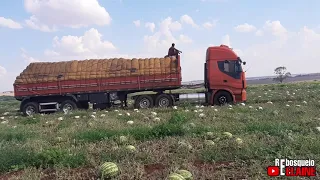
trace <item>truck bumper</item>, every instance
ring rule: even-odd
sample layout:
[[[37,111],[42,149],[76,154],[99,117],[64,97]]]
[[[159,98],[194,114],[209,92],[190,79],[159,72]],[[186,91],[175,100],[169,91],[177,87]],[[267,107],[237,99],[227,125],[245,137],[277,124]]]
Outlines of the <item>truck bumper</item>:
[[[246,89],[243,89],[241,93],[241,101],[244,102],[247,100],[247,94]]]
[[[246,102],[247,98],[247,93],[245,89],[244,88],[241,92],[241,94],[236,94],[235,97],[235,101],[236,103],[241,102]]]

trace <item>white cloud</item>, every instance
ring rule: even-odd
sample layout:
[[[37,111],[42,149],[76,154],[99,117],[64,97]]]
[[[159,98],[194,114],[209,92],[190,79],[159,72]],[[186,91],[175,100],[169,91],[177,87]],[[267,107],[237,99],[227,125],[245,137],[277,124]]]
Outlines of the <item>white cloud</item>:
[[[233,49],[234,52],[240,57],[242,57],[244,54],[244,52],[240,49]]]
[[[193,40],[189,37],[185,35],[181,34],[179,37],[180,41],[184,43],[191,43],[192,41]]]
[[[304,26],[299,33],[299,35],[301,35],[302,40],[303,40],[307,43],[311,43],[316,41],[320,41],[320,33],[315,32],[314,30],[310,29],[306,26]]]
[[[173,34],[174,31],[178,31],[181,30],[182,26],[178,21],[173,21],[171,17],[167,17],[166,19],[162,20],[159,24],[159,30],[154,33],[153,35],[149,36],[144,36],[144,41],[145,45],[149,52],[152,51],[156,53],[162,52],[166,52],[168,47],[170,47],[173,42],[177,44],[182,43],[190,43],[191,39],[185,35],[182,35],[180,39],[180,37],[176,38]]]
[[[318,67],[320,65],[319,60],[320,53],[318,49],[319,49],[320,39],[320,32],[318,32],[314,29],[311,29],[305,26],[297,32],[293,32],[287,31],[285,27],[281,26],[279,21],[278,25],[274,25],[273,27],[279,27],[277,28],[273,28],[273,31],[266,31],[271,34],[276,35],[277,39],[268,41],[264,43],[258,44],[254,44],[250,46],[242,49],[244,53],[243,60],[248,61],[247,65],[251,67],[248,72],[248,76],[260,76],[269,75],[273,73],[274,68],[281,66],[286,66],[289,72],[295,73],[319,72]],[[286,34],[284,40],[282,34]],[[263,64],[263,67],[260,65]]]
[[[256,27],[247,23],[239,25],[234,28],[237,32],[252,32],[256,30]]]
[[[195,28],[198,28],[199,27],[189,15],[183,15],[182,17],[181,15],[180,21],[183,23],[190,25]]]
[[[76,57],[81,59],[86,58],[101,57],[106,55],[111,52],[115,52],[116,48],[111,42],[103,40],[102,38],[102,34],[99,33],[97,29],[92,28],[85,32],[83,36],[75,36],[67,35],[69,36],[64,36],[60,38],[56,36],[53,40],[53,49],[49,50],[45,50],[44,54],[47,56],[59,56],[59,58],[63,57],[67,58],[72,57]]]
[[[175,21],[170,17],[168,17],[160,22],[158,27],[154,34],[150,36],[144,36],[145,50],[147,51],[143,54],[148,57],[162,57],[166,55],[172,43],[176,43],[176,48],[182,51],[181,58],[182,73],[183,81],[203,79],[203,63],[200,63],[199,60],[204,60],[205,58],[206,50],[208,46],[201,47],[189,44],[194,42],[187,34],[182,33],[176,34],[176,31],[181,30],[183,26],[179,22]],[[183,21],[184,25],[186,23]]]
[[[59,53],[52,50],[48,50],[48,49],[44,51],[44,54],[47,56],[59,56],[60,54]]]
[[[24,28],[19,24],[21,23],[16,22],[11,19],[6,18],[2,17],[0,17],[0,27],[5,27],[13,29],[19,29]]]
[[[263,36],[263,31],[261,30],[257,30],[255,33],[256,36]]]
[[[215,27],[216,26],[216,22],[205,22],[205,24],[204,22],[202,26],[207,29],[211,29]]]
[[[13,89],[13,83],[17,75],[21,72],[19,68],[17,68],[10,70],[8,68],[8,70],[2,66],[0,66],[0,80],[1,84],[0,89],[0,93],[6,91],[12,91]],[[20,72],[17,72],[18,71]]]
[[[305,56],[309,56],[305,58],[309,64],[313,60],[314,60],[316,64],[316,58],[317,60],[320,55],[320,53],[318,49],[320,48],[319,46],[320,42],[320,32],[315,32],[317,31],[313,29],[309,29],[309,28],[305,26],[299,31],[301,32],[296,33],[296,36],[298,36],[300,41],[303,41],[299,44],[301,44],[301,50],[302,48],[305,52]],[[311,61],[308,60],[311,59]]]
[[[111,22],[111,18],[109,14],[104,7],[101,6],[97,0],[67,0],[69,1],[61,0],[47,0],[43,1],[35,0],[24,0],[25,10],[33,15],[26,21],[27,26],[31,28],[48,32],[52,31],[56,29],[61,26],[74,28],[85,27],[92,25],[98,25],[100,26],[105,25],[109,25]]]
[[[199,47],[186,50],[182,49],[179,50],[183,51],[183,52],[181,56],[181,61],[182,77],[182,81],[198,80],[202,80],[203,79],[204,69],[203,64],[205,60],[206,50],[207,47],[203,46],[204,47]]]
[[[173,31],[178,31],[182,29],[182,27],[181,23],[177,22],[179,21],[173,21],[175,22],[171,22],[169,26],[170,30]]]
[[[2,77],[6,75],[7,73],[7,71],[4,67],[0,66],[0,77]]]
[[[266,33],[270,33],[275,36],[280,37],[285,40],[288,36],[288,32],[286,28],[279,22],[281,21],[273,21],[267,20],[261,29],[257,29],[254,25],[249,25],[251,24],[246,23],[239,25],[234,28],[237,32],[244,32],[242,33],[254,32],[255,30],[255,35],[258,36],[262,36]]]
[[[133,22],[136,27],[140,27],[141,23],[140,20],[137,20],[133,21]]]
[[[206,45],[202,46],[190,47],[189,45],[183,46],[180,50],[184,51],[181,57],[182,77],[183,82],[184,81],[197,80],[203,80],[203,76],[204,72],[203,64],[205,60],[206,52],[207,48],[211,46],[219,46],[222,44],[231,44],[229,35],[224,35],[221,42],[216,42],[213,44]],[[238,54],[241,55],[244,53],[240,50],[235,48],[236,53],[240,53]]]
[[[222,37],[222,44],[227,46],[231,47],[231,44],[230,37],[228,34]]]
[[[30,63],[35,62],[39,62],[39,60],[28,55],[28,53],[24,48],[20,48],[21,52],[21,56],[24,60],[25,62],[29,64]]]
[[[271,32],[273,35],[278,36],[285,36],[287,32],[286,28],[279,22],[281,21],[272,21],[268,20],[267,22],[266,20],[264,27],[263,27],[265,31]]]
[[[45,32],[52,32],[57,31],[57,27],[55,26],[51,28],[50,27],[46,25],[41,23],[35,16],[31,16],[29,19],[25,20],[26,25],[30,28],[37,30],[39,30]]]
[[[243,57],[244,53],[241,49],[237,48],[236,49],[232,48],[231,43],[232,45],[230,37],[227,33],[227,35],[225,35],[222,37],[221,44],[213,45],[215,44],[209,44],[209,46],[216,46],[225,45],[232,49],[237,55],[241,57],[242,55]]]
[[[152,22],[153,23],[147,22],[145,25],[146,29],[147,28],[152,32],[154,32],[155,28],[155,24]]]

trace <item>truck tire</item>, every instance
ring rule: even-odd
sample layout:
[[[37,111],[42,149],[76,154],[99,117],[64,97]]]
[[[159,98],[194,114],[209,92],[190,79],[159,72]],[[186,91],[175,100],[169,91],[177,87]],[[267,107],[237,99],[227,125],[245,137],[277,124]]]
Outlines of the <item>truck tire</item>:
[[[171,107],[173,104],[173,100],[170,95],[165,94],[161,94],[158,96],[157,97],[155,101],[155,105],[158,107],[164,108]]]
[[[24,115],[28,115],[29,116],[39,113],[39,104],[35,102],[29,102],[25,104],[22,107],[22,111]]]
[[[138,109],[143,109],[152,108],[154,104],[152,97],[148,95],[142,95],[140,96],[135,100],[134,107]]]
[[[222,91],[218,92],[216,95],[215,93],[214,100],[214,104],[222,106],[221,105],[229,104],[228,103],[232,102],[232,97],[230,93],[225,91]]]
[[[62,102],[60,106],[60,111],[65,111],[65,110],[69,111],[73,111],[73,110],[77,109],[77,106],[75,102],[71,100],[66,100]]]

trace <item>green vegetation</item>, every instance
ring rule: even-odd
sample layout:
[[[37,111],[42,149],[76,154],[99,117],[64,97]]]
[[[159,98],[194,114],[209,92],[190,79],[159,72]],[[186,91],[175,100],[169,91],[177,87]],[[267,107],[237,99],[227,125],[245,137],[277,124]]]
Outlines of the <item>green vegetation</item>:
[[[248,103],[221,107],[205,107],[190,105],[180,106],[176,109],[153,109],[136,111],[132,109],[124,110],[92,111],[79,111],[68,114],[57,113],[48,115],[37,115],[33,117],[22,117],[17,111],[19,103],[13,99],[0,97],[0,175],[1,179],[7,177],[21,179],[42,179],[46,176],[55,179],[97,179],[99,175],[97,170],[101,164],[107,161],[116,163],[120,169],[120,173],[116,179],[164,179],[171,173],[178,169],[185,169],[191,172],[195,179],[267,179],[266,167],[274,164],[274,158],[314,159],[316,163],[320,162],[320,131],[315,128],[320,126],[320,117],[319,113],[320,103],[320,83],[315,82],[252,86],[248,86]],[[128,145],[133,145],[137,151],[130,151],[124,147]],[[223,132],[230,132],[232,137],[225,136]],[[237,138],[241,139],[242,143],[238,142]]]

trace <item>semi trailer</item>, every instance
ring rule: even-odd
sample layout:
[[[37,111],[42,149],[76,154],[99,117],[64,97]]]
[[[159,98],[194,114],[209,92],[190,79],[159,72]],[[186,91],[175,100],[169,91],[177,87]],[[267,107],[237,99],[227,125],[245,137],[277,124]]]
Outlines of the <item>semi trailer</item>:
[[[182,87],[182,79],[180,62],[180,55],[164,58],[126,59],[122,58],[78,60],[55,62],[34,62],[29,64],[20,75],[16,77],[14,84],[14,98],[20,101],[20,110],[23,114],[28,115],[42,112],[57,111],[71,111],[77,109],[88,109],[91,102],[94,109],[104,109],[112,107],[116,101],[121,101],[126,107],[128,95],[139,92],[150,91],[154,93],[144,93],[132,96],[135,108],[169,107],[175,105],[180,99],[183,94],[179,93],[166,93],[167,90],[176,90]],[[246,80],[242,65],[246,64],[232,49],[225,45],[207,47],[204,65],[204,90],[205,103],[209,105],[221,105],[246,101]]]

